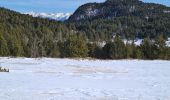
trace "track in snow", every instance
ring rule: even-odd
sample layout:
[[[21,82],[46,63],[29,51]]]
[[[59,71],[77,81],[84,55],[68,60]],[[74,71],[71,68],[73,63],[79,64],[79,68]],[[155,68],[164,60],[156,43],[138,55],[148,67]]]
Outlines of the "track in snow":
[[[19,58],[0,58],[1,67],[2,65],[10,69],[10,73],[0,73],[0,100],[170,100],[170,61],[165,61],[157,60],[153,61],[135,60],[83,60],[63,59],[41,58],[43,59]]]

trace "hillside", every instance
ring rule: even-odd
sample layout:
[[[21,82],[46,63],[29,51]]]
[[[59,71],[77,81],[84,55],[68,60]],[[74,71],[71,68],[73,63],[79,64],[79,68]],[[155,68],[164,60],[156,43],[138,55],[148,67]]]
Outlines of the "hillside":
[[[170,36],[170,21],[169,23],[170,17],[170,7],[167,7],[163,5],[150,3],[145,3],[141,1],[137,0],[107,0],[106,2],[102,3],[90,3],[80,6],[75,12],[69,19],[68,22],[75,23],[77,29],[87,34],[88,38],[91,40],[98,40],[96,41],[103,40],[107,40],[111,39],[114,35],[118,34],[125,38],[132,38],[130,39],[137,38],[142,38],[147,37],[154,38],[158,35],[160,34],[164,34],[168,36]]]
[[[19,12],[12,11],[4,8],[0,8],[0,55],[3,56],[25,56],[29,57],[46,56],[50,56],[54,55],[53,52],[57,50],[56,47],[56,42],[59,40],[63,41],[64,39],[68,37],[68,35],[74,32],[74,31],[65,25],[63,23],[52,20],[39,18],[35,18],[31,16],[18,13]]]

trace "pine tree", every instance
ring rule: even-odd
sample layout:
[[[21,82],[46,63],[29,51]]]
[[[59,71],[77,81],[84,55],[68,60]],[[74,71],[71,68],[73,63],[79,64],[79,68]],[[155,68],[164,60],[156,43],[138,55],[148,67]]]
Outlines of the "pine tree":
[[[92,58],[96,57],[95,50],[96,52],[97,45],[94,43],[89,43],[87,44],[88,48],[88,56],[90,57],[94,57]]]
[[[167,50],[165,41],[166,43],[166,41],[163,35],[163,34],[159,35],[155,40],[155,44],[158,48],[158,58],[162,59],[166,59],[165,58],[167,51],[166,53]]]
[[[132,44],[126,43],[126,50],[125,48],[126,54],[126,58],[133,58],[133,48]]]
[[[109,42],[107,43],[106,44],[103,48],[102,50],[103,54],[102,52],[102,58],[107,59],[112,59],[112,53],[115,52],[111,49],[114,48],[114,43],[113,42]]]
[[[119,36],[117,36],[114,38],[114,42],[110,42],[106,44],[103,48],[103,56],[106,60],[106,58],[113,59],[122,59],[126,57],[126,50],[124,42],[123,42]]]
[[[2,34],[1,32],[0,35],[0,56],[8,56],[9,55],[9,51],[8,48],[7,43]]]
[[[113,58],[117,59],[120,59],[125,58],[125,44],[124,43],[119,36],[116,36],[114,39],[113,46],[112,44],[111,51],[112,51],[111,54],[111,58],[115,59]]]
[[[64,45],[62,49],[61,48],[62,52],[61,50],[62,54],[62,56],[65,57],[86,57],[88,54],[88,48],[86,43],[84,39],[80,37],[78,37],[75,35],[71,35],[64,43]]]
[[[141,46],[141,50],[143,54],[145,60],[146,59],[157,59],[158,57],[157,46],[155,45],[154,44],[149,38],[145,38],[143,41],[143,42]]]

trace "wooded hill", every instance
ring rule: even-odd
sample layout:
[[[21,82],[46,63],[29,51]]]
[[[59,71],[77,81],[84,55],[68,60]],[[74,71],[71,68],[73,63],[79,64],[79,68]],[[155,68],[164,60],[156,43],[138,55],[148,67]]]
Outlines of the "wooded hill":
[[[56,50],[56,42],[60,40],[60,41],[64,41],[69,35],[70,34],[76,33],[75,31],[71,29],[63,23],[52,20],[39,18],[34,18],[28,15],[21,14],[17,12],[9,10],[4,8],[0,8],[0,55],[3,56],[25,56],[29,57],[46,56],[52,56],[54,51]]]
[[[106,2],[102,3],[90,3],[80,6],[75,12],[69,19],[68,22],[71,22],[75,24],[77,30],[81,31],[85,33],[89,40],[96,41],[109,40],[115,35],[119,35],[127,39],[143,38],[147,37],[152,38],[152,39],[161,34],[163,34],[166,36],[170,36],[170,7],[165,6],[160,4],[149,3],[145,3],[141,1],[137,0],[107,0]]]

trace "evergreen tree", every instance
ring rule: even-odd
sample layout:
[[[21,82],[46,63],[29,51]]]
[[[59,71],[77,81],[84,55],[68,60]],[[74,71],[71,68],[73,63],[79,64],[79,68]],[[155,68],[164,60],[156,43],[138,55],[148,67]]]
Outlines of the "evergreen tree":
[[[167,47],[165,52],[166,52],[165,58],[166,60],[170,60],[170,47]]]
[[[141,46],[141,50],[143,53],[144,59],[157,59],[158,57],[158,51],[157,53],[158,49],[157,47],[149,38],[145,38]]]
[[[88,54],[88,48],[86,43],[83,38],[79,37],[78,37],[75,35],[71,35],[64,43],[64,45],[62,49],[61,48],[62,52],[61,50],[62,56],[63,57],[86,57]]]
[[[125,48],[126,54],[126,58],[133,58],[133,49],[134,49],[132,44],[126,43],[126,50]]]
[[[124,43],[119,36],[116,36],[114,39],[113,46],[112,44],[111,51],[111,58],[116,59],[120,59],[125,58],[125,44]]]
[[[53,48],[52,48],[50,56],[53,57],[60,57],[61,54],[60,53],[59,46],[56,44],[58,43],[54,44]]]
[[[95,58],[104,59],[102,58],[107,59],[103,57],[106,57],[104,56],[103,55],[103,51],[102,47],[98,46],[97,45],[94,51]]]
[[[1,32],[0,35],[0,56],[8,56],[9,55],[9,51],[8,48],[7,43],[2,34]]]
[[[95,43],[89,43],[87,44],[89,52],[88,50],[88,56],[91,57],[95,58],[96,57],[96,53],[95,55],[97,46]]]
[[[157,46],[158,50],[158,58],[162,59],[166,59],[165,58],[167,51],[166,53],[167,50],[165,41],[166,43],[166,41],[162,33],[161,35],[156,38],[155,41],[155,45]]]
[[[104,58],[108,58],[111,59],[109,58],[114,59],[121,59],[125,58],[126,54],[126,50],[125,45],[122,40],[121,40],[119,36],[117,36],[114,38],[114,42],[110,42],[106,44],[103,48],[103,56]]]
[[[107,59],[111,59],[113,57],[111,57],[113,50],[112,52],[112,47],[115,45],[111,42],[107,42],[109,43],[106,43],[102,50],[103,54],[102,52],[102,58]]]

